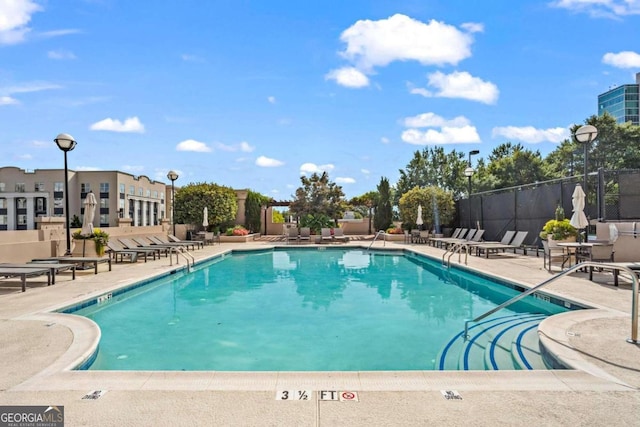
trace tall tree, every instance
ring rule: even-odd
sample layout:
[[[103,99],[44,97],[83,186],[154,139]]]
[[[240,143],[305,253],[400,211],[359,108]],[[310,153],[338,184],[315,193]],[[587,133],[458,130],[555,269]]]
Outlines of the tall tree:
[[[380,194],[374,191],[370,191],[359,196],[353,198],[348,202],[355,207],[363,206],[368,210],[369,228],[368,233],[371,234],[372,232],[372,212],[374,207],[376,206],[379,195]]]
[[[526,149],[520,144],[514,144],[507,142],[496,147],[489,156],[489,163],[487,167],[487,172],[495,178],[494,188],[502,188],[542,181],[547,179],[546,171],[543,167],[543,161],[539,151],[533,151]]]
[[[337,225],[337,219],[342,217],[346,208],[346,202],[344,199],[344,194],[341,187],[329,179],[329,175],[324,171],[321,176],[314,172],[310,177],[301,176],[302,186],[297,189],[295,195],[295,199],[290,206],[290,211],[300,217],[311,215],[316,216],[325,215],[334,220]]]
[[[233,224],[236,218],[237,208],[236,193],[232,188],[221,186],[211,183],[191,183],[176,190],[175,195],[175,221],[179,223],[197,225],[202,224],[204,207],[207,207],[209,224],[214,227],[223,227]]]
[[[252,232],[259,232],[262,221],[261,214],[262,208],[272,199],[268,197],[256,192],[249,190],[247,194],[247,198],[245,202],[245,227]]]
[[[391,190],[388,179],[384,177],[382,177],[377,187],[378,193],[378,198],[375,212],[374,225],[376,230],[386,230],[391,225],[393,221],[392,198]]]

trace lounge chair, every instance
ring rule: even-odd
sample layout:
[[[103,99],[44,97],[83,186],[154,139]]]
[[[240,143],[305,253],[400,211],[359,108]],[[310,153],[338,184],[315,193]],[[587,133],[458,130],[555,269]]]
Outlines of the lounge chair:
[[[299,240],[302,241],[310,241],[311,238],[310,235],[311,232],[309,227],[303,227],[300,229],[300,233]]]
[[[151,250],[143,250],[127,249],[123,247],[120,243],[112,239],[107,244],[110,254],[112,254],[117,264],[119,255],[120,259],[120,263],[124,261],[124,257],[127,256],[132,263],[137,261],[138,255],[142,254],[144,258],[144,262],[147,262],[147,255],[152,254],[155,261],[155,251]]]
[[[342,228],[338,227],[339,228],[334,228],[334,230],[333,239],[336,241],[345,242],[345,243],[349,241],[349,237],[345,235],[344,236],[344,231]]]
[[[171,234],[169,234],[168,236],[167,234],[168,241],[171,243],[177,243],[181,242],[182,243],[186,243],[195,245],[199,248],[203,248],[204,246],[204,241],[192,240],[182,240]],[[158,237],[162,240],[166,240],[162,237]]]
[[[607,244],[596,244],[581,248],[576,252],[576,262],[581,262],[586,261],[595,262],[614,263],[614,256],[615,252],[613,243],[609,243]],[[589,280],[593,280],[593,266],[589,266]]]
[[[32,277],[43,275],[47,274],[47,286],[51,285],[51,269],[44,267],[39,267],[36,266],[32,267],[23,267],[19,268],[15,267],[14,268],[8,267],[0,267],[0,277],[9,278],[15,277],[19,277],[21,281],[22,287],[22,292],[26,292],[26,279]]]
[[[151,245],[142,245],[132,240],[125,238],[119,238],[120,242],[125,248],[134,250],[143,249],[152,250],[156,252],[160,257],[163,252],[167,258],[169,254],[173,249],[168,247],[157,245],[152,247]]]
[[[433,246],[441,247],[451,241],[461,238],[467,234],[468,229],[464,228],[457,228],[453,233],[451,237],[432,238],[429,240]]]
[[[298,229],[295,227],[290,227],[287,232],[287,244],[292,241],[294,241],[299,244],[299,238]]]
[[[71,270],[72,274],[72,280],[75,280],[76,276],[76,264],[52,263],[48,263],[46,264],[34,262],[30,262],[28,263],[1,263],[0,268],[49,268],[51,275],[51,285],[55,284],[56,280],[56,275],[60,272],[64,271]]]
[[[188,250],[191,246],[191,248],[195,249],[194,245],[188,242],[175,242],[163,241],[163,239],[156,236],[142,236],[131,239],[135,242],[145,246],[145,245],[153,247],[163,247],[175,249],[180,250]]]
[[[320,243],[327,242],[331,243],[332,241],[333,243],[333,238],[331,234],[331,229],[329,228],[321,228],[321,236]]]
[[[475,245],[476,251],[476,255],[479,255],[483,251],[485,247],[490,247],[495,245],[504,246],[508,246],[511,242],[516,232],[513,230],[507,230],[500,241],[485,241],[478,245]]]
[[[87,257],[65,256],[60,257],[37,258],[32,260],[33,263],[56,263],[75,264],[81,268],[86,264],[93,264],[94,268],[94,274],[98,274],[98,265],[102,263],[108,263],[108,270],[112,272],[112,260],[110,256],[102,257]]]
[[[476,245],[476,249],[479,254],[484,249],[486,259],[488,258],[490,253],[492,252],[496,253],[500,250],[504,252],[507,249],[512,249],[516,254],[516,249],[520,249],[529,231],[517,231],[512,241],[508,244],[484,244]]]

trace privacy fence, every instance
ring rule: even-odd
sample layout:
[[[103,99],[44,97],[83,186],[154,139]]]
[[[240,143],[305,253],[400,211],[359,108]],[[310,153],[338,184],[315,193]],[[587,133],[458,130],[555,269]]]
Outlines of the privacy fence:
[[[525,244],[539,244],[538,233],[547,221],[554,218],[556,209],[559,204],[564,208],[566,218],[570,218],[572,214],[572,195],[576,185],[584,183],[584,175],[570,177],[497,190],[470,194],[470,198],[458,200],[457,205],[457,223],[460,227],[473,228],[479,227],[485,229],[484,239],[489,240],[500,240],[506,230],[529,231]],[[588,175],[586,189],[587,198],[585,212],[591,223],[591,233],[595,230],[595,223],[599,221],[629,221],[640,220],[640,169],[607,171],[601,169]]]

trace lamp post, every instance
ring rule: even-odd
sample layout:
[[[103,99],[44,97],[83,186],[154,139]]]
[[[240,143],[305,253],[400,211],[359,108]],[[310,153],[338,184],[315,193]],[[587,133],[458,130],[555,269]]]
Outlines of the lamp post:
[[[587,188],[588,168],[588,150],[590,146],[591,142],[595,140],[598,134],[598,131],[596,127],[591,125],[584,125],[579,128],[575,131],[574,136],[575,140],[583,144],[584,150],[584,167],[583,186],[583,190],[585,194],[585,209],[587,204],[588,196]],[[585,241],[589,240],[588,239],[588,226],[585,232]]]
[[[172,204],[171,221],[173,225],[173,233],[174,237],[176,235],[175,216],[175,189],[174,184],[176,179],[177,180],[179,176],[175,171],[171,170],[167,173],[167,177],[170,181],[171,179],[172,187],[172,196],[171,200]]]
[[[64,178],[65,206],[66,228],[66,249],[65,256],[71,256],[71,241],[70,230],[69,205],[68,176],[67,153],[73,150],[77,144],[73,137],[69,134],[61,133],[53,140],[64,153]]]
[[[472,167],[471,160],[471,156],[479,154],[479,150],[471,150],[468,154],[468,165],[464,172],[465,175],[468,179],[468,193],[469,215],[469,228],[471,229],[472,225],[471,224],[472,220],[471,219],[471,203],[470,199],[471,191],[471,180],[473,175],[475,171]]]

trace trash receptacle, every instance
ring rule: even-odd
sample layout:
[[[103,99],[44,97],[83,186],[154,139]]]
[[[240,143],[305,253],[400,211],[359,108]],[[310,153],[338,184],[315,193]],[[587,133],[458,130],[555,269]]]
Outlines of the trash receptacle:
[[[192,237],[192,230],[191,232],[190,230],[186,232],[186,240],[193,240]]]

